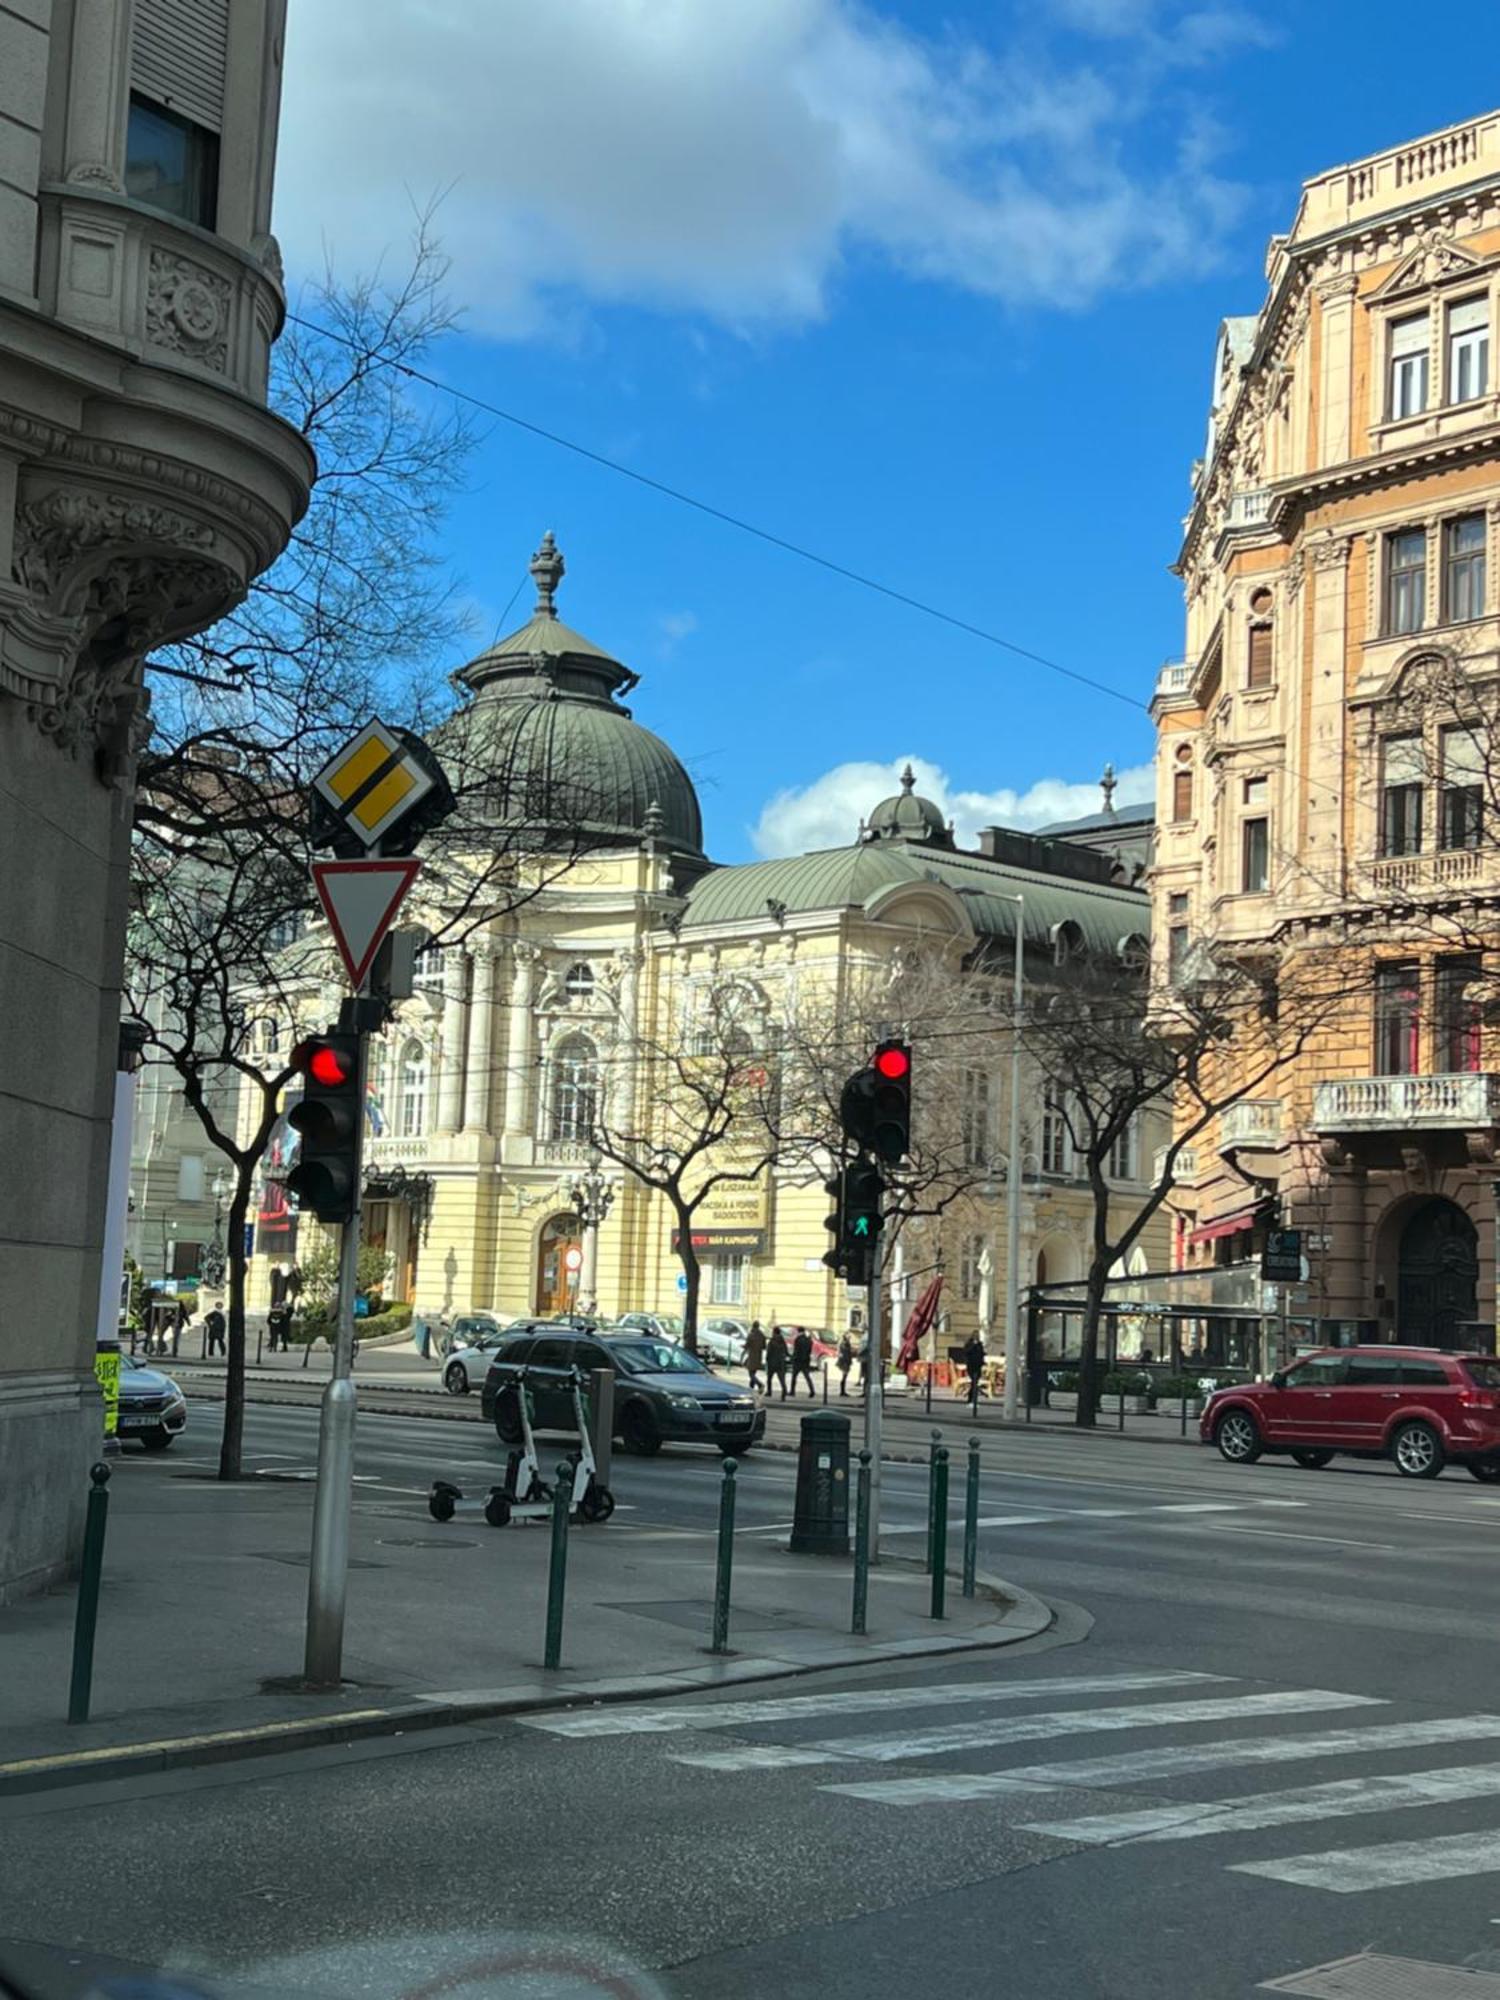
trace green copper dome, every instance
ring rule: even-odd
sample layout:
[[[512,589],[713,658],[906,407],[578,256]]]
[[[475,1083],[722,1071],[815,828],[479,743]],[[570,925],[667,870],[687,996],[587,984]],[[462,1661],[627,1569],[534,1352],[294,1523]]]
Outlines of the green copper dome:
[[[901,776],[901,792],[880,802],[872,811],[868,821],[861,829],[860,838],[866,842],[900,840],[951,848],[954,840],[939,808],[933,801],[915,793],[915,773],[909,763]]]
[[[445,728],[443,747],[462,764],[462,783],[484,782],[490,789],[496,818],[604,846],[635,845],[649,834],[660,848],[702,861],[702,827],[699,803],[691,780],[668,744],[635,722],[616,696],[636,686],[638,676],[557,618],[554,597],[566,565],[549,531],[529,566],[538,586],[538,602],[530,621],[459,670],[454,679],[474,692],[475,701]]]

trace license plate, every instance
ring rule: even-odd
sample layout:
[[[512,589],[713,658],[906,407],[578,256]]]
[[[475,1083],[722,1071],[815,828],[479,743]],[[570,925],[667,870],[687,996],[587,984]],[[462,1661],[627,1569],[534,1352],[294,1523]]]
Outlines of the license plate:
[[[162,1421],[159,1415],[135,1414],[121,1413],[118,1418],[118,1427],[122,1429],[151,1428],[158,1427]]]
[[[721,1425],[740,1425],[747,1424],[751,1419],[751,1412],[727,1411],[718,1414],[717,1423]]]

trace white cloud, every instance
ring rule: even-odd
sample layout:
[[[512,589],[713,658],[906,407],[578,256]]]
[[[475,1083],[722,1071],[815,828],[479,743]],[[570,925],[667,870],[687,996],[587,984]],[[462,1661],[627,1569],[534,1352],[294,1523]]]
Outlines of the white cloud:
[[[515,336],[569,323],[580,302],[616,301],[698,313],[738,326],[817,317],[845,260],[858,257],[1008,302],[1085,303],[1100,291],[1203,265],[1238,194],[1196,150],[1140,168],[1131,157],[1143,135],[1187,131],[1191,106],[1168,101],[1172,75],[1207,23],[1238,19],[1229,7],[1185,13],[1178,0],[1072,0],[1074,19],[1107,54],[1107,69],[1052,54],[1036,25],[1014,49],[907,29],[859,0],[549,0],[545,6],[452,0],[311,0],[290,14],[276,221],[294,271],[321,265],[326,250],[342,269],[367,268],[409,235],[411,214],[441,195],[437,227],[454,265],[454,290],[477,330]]]
[[[850,762],[831,769],[805,787],[785,789],[768,801],[750,835],[758,855],[772,857],[849,844],[876,804],[898,792],[902,770],[910,762],[919,794],[931,799],[954,824],[960,844],[973,846],[979,828],[996,824],[1028,829],[1093,813],[1103,807],[1099,782],[1046,777],[1021,792],[1005,787],[988,792],[955,788],[943,768],[915,756],[889,762]],[[1154,798],[1154,771],[1149,763],[1119,772],[1116,806],[1146,802]]]
[[[669,656],[681,642],[697,631],[699,620],[690,609],[662,614],[657,621],[660,635],[660,648],[663,654]]]

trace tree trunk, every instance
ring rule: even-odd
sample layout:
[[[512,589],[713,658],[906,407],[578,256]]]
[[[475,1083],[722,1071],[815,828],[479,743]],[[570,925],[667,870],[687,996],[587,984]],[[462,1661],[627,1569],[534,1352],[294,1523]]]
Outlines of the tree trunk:
[[[246,1283],[245,1228],[255,1167],[254,1159],[241,1166],[228,1214],[227,1270],[228,1282],[228,1340],[223,1427],[218,1473],[219,1480],[236,1480],[241,1476],[244,1420],[245,1380],[245,1291]]]
[[[1078,1427],[1094,1427],[1096,1420],[1099,1396],[1098,1341],[1108,1266],[1092,1265],[1086,1281],[1078,1376],[1079,1384],[1075,1421]]]
[[[692,1213],[677,1211],[679,1256],[686,1282],[683,1317],[684,1325],[684,1344],[695,1356],[698,1351],[697,1337],[698,1311],[701,1277],[701,1264],[691,1240]]]

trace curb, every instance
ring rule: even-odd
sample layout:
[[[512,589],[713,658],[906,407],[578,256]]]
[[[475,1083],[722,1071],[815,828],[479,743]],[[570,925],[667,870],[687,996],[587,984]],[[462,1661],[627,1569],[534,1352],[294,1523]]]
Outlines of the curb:
[[[1006,1601],[1006,1609],[981,1637],[965,1639],[944,1636],[869,1643],[859,1652],[848,1647],[849,1634],[834,1634],[830,1643],[845,1649],[806,1663],[732,1656],[713,1669],[582,1682],[512,1694],[483,1690],[445,1692],[379,1708],[70,1752],[0,1763],[0,1799],[147,1774],[168,1772],[572,1706],[668,1698],[858,1666],[1001,1649],[1043,1635],[1057,1620],[1052,1607],[1033,1594],[981,1570],[975,1577],[980,1588]]]

